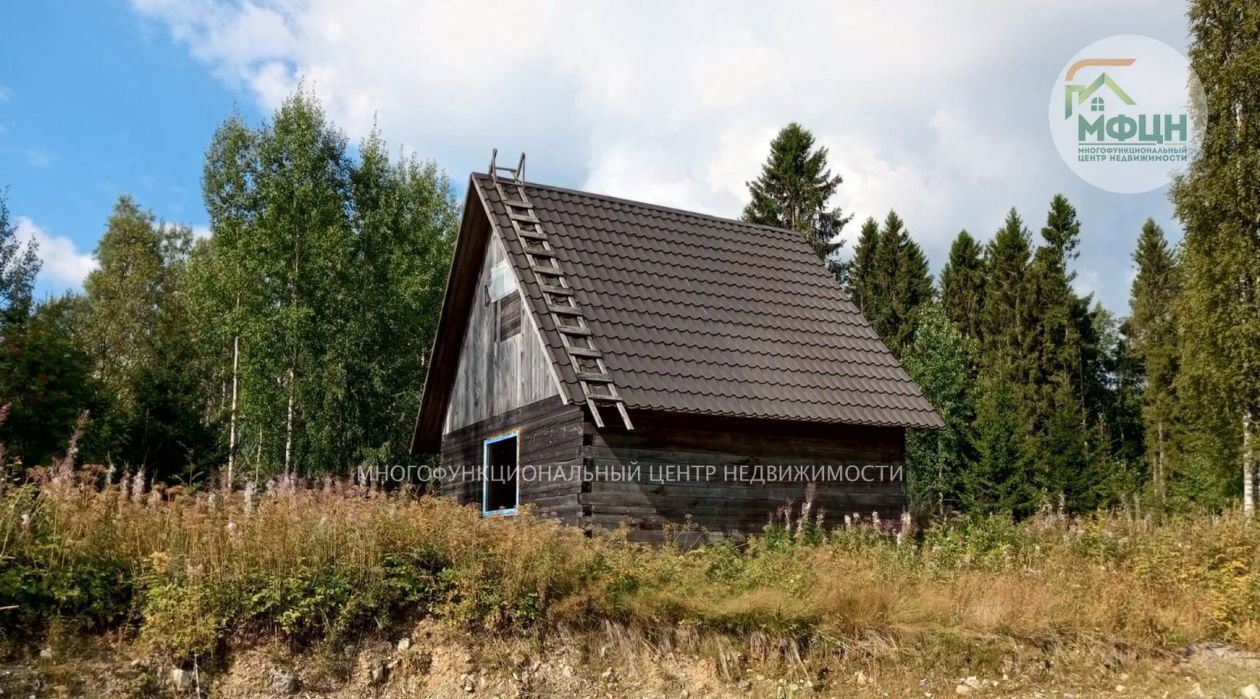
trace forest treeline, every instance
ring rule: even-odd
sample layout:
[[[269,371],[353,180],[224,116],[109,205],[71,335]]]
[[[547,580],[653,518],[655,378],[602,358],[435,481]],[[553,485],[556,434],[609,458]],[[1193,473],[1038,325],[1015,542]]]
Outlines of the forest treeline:
[[[827,153],[804,127],[792,123],[777,135],[759,177],[750,183],[745,220],[800,230],[839,278],[871,324],[942,414],[945,429],[908,435],[907,460],[912,502],[918,512],[966,511],[1029,514],[1043,507],[1081,512],[1139,497],[1149,503],[1221,507],[1243,492],[1245,509],[1259,499],[1260,405],[1260,131],[1253,116],[1260,113],[1260,54],[1236,49],[1260,44],[1260,8],[1232,0],[1197,0],[1190,5],[1191,64],[1206,92],[1205,108],[1195,121],[1203,133],[1200,154],[1170,190],[1175,212],[1185,231],[1175,247],[1152,219],[1135,231],[1129,316],[1120,318],[1074,288],[1074,263],[1085,226],[1065,196],[1051,196],[1044,217],[1026,218],[1013,208],[988,239],[960,231],[936,280],[923,252],[896,211],[862,223],[851,255],[841,264],[835,254],[848,217],[828,204],[842,181],[828,169]]]
[[[169,481],[202,482],[213,474],[236,483],[285,472],[301,475],[342,474],[362,463],[396,463],[405,459],[430,344],[438,316],[458,214],[451,183],[434,164],[412,157],[390,158],[385,142],[375,133],[352,149],[311,96],[300,92],[288,99],[269,121],[253,129],[235,115],[221,123],[207,148],[202,181],[212,235],[195,241],[190,228],[159,222],[127,195],[118,199],[94,254],[99,266],[86,278],[83,291],[36,304],[30,300],[38,259],[20,243],[3,209],[0,292],[4,306],[0,383],[9,415],[0,428],[8,457],[28,466],[45,463],[65,446],[80,421],[77,460]]]
[[[957,235],[938,280],[933,279],[926,256],[896,211],[862,223],[851,256],[843,265],[834,259],[835,231],[850,219],[824,205],[841,181],[827,169],[827,153],[802,126],[792,123],[777,135],[759,178],[748,185],[755,201],[745,211],[746,220],[799,229],[815,244],[872,326],[935,405],[946,423],[942,431],[911,432],[906,445],[912,501],[919,512],[965,511],[1028,514],[1043,506],[1087,511],[1151,489],[1166,493],[1165,477],[1157,478],[1146,457],[1144,402],[1151,402],[1150,421],[1164,419],[1158,397],[1164,377],[1154,365],[1170,340],[1161,323],[1171,315],[1179,261],[1161,231],[1151,220],[1143,230],[1136,260],[1140,270],[1133,291],[1134,316],[1122,320],[1074,290],[1072,266],[1083,228],[1067,198],[1054,195],[1036,238],[1014,208],[985,244],[964,230]],[[810,202],[819,215],[777,214],[769,202]]]
[[[202,187],[212,235],[197,240],[189,227],[161,222],[127,195],[118,199],[95,253],[99,265],[78,292],[36,303],[31,292],[40,260],[19,238],[0,197],[0,388],[4,416],[0,434],[14,476],[63,452],[76,432],[75,459],[168,481],[237,483],[283,473],[311,476],[349,473],[357,464],[404,463],[459,218],[453,185],[433,162],[391,156],[378,133],[352,148],[312,96],[299,91],[258,127],[231,115],[216,131],[206,152]],[[807,129],[792,123],[776,136],[743,215],[749,221],[801,230],[942,415],[944,430],[909,434],[907,452],[912,500],[918,512],[1008,512],[1024,516],[1044,507],[1084,511],[1136,498],[1151,502],[1222,507],[1255,481],[1260,405],[1260,134],[1250,116],[1260,112],[1260,60],[1230,48],[1254,39],[1256,21],[1222,21],[1217,0],[1191,4],[1192,62],[1207,95],[1201,154],[1170,192],[1184,232],[1175,246],[1152,219],[1135,231],[1129,315],[1121,318],[1074,288],[1074,266],[1081,237],[1092,233],[1065,196],[1050,196],[1045,213],[1011,211],[998,231],[959,232],[936,278],[907,224],[896,212],[861,222],[849,256],[839,251],[851,217],[830,205],[842,182]]]

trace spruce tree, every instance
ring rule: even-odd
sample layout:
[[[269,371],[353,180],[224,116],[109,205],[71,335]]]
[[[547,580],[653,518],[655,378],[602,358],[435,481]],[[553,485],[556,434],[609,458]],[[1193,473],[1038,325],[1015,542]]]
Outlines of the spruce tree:
[[[980,334],[982,342],[982,362],[988,372],[1001,371],[1011,380],[1022,381],[1026,374],[1022,369],[1026,363],[1029,344],[1027,328],[1027,277],[1031,255],[1029,234],[1016,210],[1012,208],[1006,217],[1004,225],[987,245],[984,288],[985,292],[981,313]]]
[[[1152,488],[1158,497],[1164,497],[1175,455],[1177,397],[1175,388],[1179,359],[1179,345],[1173,308],[1181,285],[1176,257],[1167,244],[1163,231],[1151,218],[1143,225],[1133,257],[1137,270],[1130,292],[1131,315],[1123,326],[1132,354],[1139,365],[1144,382],[1141,403],[1146,448],[1145,459]]]
[[[961,480],[961,501],[966,511],[983,514],[998,513],[1026,516],[1034,510],[1037,498],[1024,448],[1019,413],[1019,394],[1015,385],[1000,372],[981,373],[974,431],[976,460],[963,474]]]
[[[982,312],[985,289],[985,273],[982,247],[966,230],[962,230],[951,245],[948,260],[942,270],[940,278],[940,290],[943,309],[950,321],[967,336],[976,340],[980,338]]]
[[[1097,303],[1089,312],[1092,323],[1093,362],[1097,365],[1100,386],[1093,390],[1097,398],[1087,392],[1087,401],[1092,421],[1089,437],[1089,450],[1090,467],[1097,476],[1103,504],[1115,503],[1124,496],[1136,493],[1149,479],[1143,467],[1143,431],[1141,411],[1142,375],[1140,364],[1134,357],[1122,322]]]
[[[875,307],[879,302],[878,285],[879,281],[876,266],[876,254],[879,249],[879,225],[872,216],[862,224],[858,241],[854,249],[854,256],[851,261],[847,283],[851,299],[869,318],[877,311]]]
[[[1052,199],[1045,226],[1040,231],[1046,245],[1053,251],[1054,259],[1062,266],[1060,272],[1071,280],[1075,275],[1067,269],[1070,262],[1076,258],[1081,225],[1077,217],[1077,212],[1064,195],[1056,194]]]
[[[903,221],[894,211],[890,211],[879,234],[873,265],[874,271],[870,296],[879,299],[867,317],[885,343],[899,357],[913,339],[918,309],[932,299],[933,289],[927,261],[922,249],[911,237]]]
[[[1181,250],[1185,284],[1176,304],[1181,342],[1181,364],[1175,387],[1188,421],[1188,465],[1201,473],[1199,484],[1218,484],[1197,495],[1211,501],[1226,493],[1236,494],[1241,481],[1245,511],[1254,512],[1260,480],[1256,470],[1260,460],[1260,225],[1260,92],[1260,62],[1254,49],[1260,42],[1260,5],[1251,0],[1193,0],[1190,5],[1191,68],[1202,83],[1206,101],[1197,121],[1202,127],[1201,147],[1187,174],[1176,181],[1173,192],[1176,214],[1186,227]]]
[[[1045,226],[1040,231],[1045,243],[1036,250],[1026,278],[1025,309],[1029,336],[1023,412],[1028,431],[1029,453],[1035,456],[1036,466],[1034,472],[1047,497],[1052,500],[1063,499],[1073,511],[1087,509],[1094,500],[1096,475],[1087,466],[1089,418],[1086,407],[1087,372],[1093,370],[1085,361],[1088,316],[1071,286],[1074,273],[1068,268],[1077,246],[1080,227],[1075,210],[1061,194],[1052,199]]]
[[[851,217],[843,214],[840,208],[831,208],[830,203],[843,178],[832,174],[827,161],[828,149],[815,145],[814,135],[795,121],[782,129],[770,144],[771,151],[757,179],[747,183],[751,198],[743,213],[743,219],[748,222],[799,231],[805,236],[818,255],[839,278],[843,278],[844,268],[834,257],[843,244],[840,235]]]
[[[1033,462],[1036,449],[1028,419],[1027,406],[1032,389],[1030,385],[1033,319],[1029,297],[1030,235],[1017,212],[1011,208],[1003,226],[986,246],[985,259],[984,299],[980,319],[980,390],[975,427],[978,457],[974,472],[967,479],[967,500],[983,511],[1032,512],[1045,492],[1039,493]]]

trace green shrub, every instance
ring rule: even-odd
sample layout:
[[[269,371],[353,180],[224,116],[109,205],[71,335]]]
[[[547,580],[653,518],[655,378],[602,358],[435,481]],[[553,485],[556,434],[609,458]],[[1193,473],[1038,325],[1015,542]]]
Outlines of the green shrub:
[[[261,494],[167,491],[148,494],[50,481],[34,487],[0,489],[0,604],[5,637],[36,636],[54,622],[85,630],[119,628],[176,658],[211,658],[232,638],[276,637],[295,644],[349,640],[431,616],[483,633],[513,634],[616,623],[646,631],[675,626],[742,634],[756,631],[802,638],[862,633],[980,635],[1013,634],[1023,638],[1110,638],[1128,644],[1168,647],[1196,640],[1221,640],[1260,650],[1260,528],[1236,513],[1169,516],[1158,520],[1123,512],[1073,519],[1046,515],[1017,523],[1003,517],[978,517],[940,523],[914,539],[871,527],[769,529],[766,535],[689,549],[633,545],[616,532],[592,537],[526,511],[514,518],[482,518],[477,510],[437,498],[375,493],[339,483],[312,490],[278,485]]]

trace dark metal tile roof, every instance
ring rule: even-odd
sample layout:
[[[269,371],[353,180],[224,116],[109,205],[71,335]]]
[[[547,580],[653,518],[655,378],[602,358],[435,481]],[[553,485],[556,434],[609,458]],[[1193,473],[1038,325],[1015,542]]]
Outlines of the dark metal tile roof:
[[[942,420],[799,233],[543,185],[526,184],[527,191],[604,358],[628,408],[752,418],[925,428],[940,428]],[[540,290],[488,175],[474,175],[473,184],[503,237],[570,397],[579,402],[584,398],[545,309]]]

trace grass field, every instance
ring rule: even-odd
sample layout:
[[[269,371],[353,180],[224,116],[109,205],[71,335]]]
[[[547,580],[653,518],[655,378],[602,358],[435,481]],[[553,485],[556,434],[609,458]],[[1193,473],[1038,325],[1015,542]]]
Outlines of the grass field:
[[[216,672],[252,648],[273,647],[313,657],[398,638],[435,625],[483,650],[576,639],[582,644],[623,649],[618,667],[640,662],[635,653],[683,652],[707,661],[722,682],[792,677],[799,690],[889,681],[898,667],[910,675],[940,672],[945,684],[973,675],[996,678],[1057,658],[1076,658],[1090,667],[1139,666],[1183,655],[1187,648],[1220,647],[1233,654],[1260,651],[1260,526],[1237,513],[1161,514],[1128,510],[1074,520],[1049,514],[1016,524],[1005,518],[958,519],[903,536],[867,526],[826,530],[810,522],[769,528],[764,536],[694,548],[629,545],[617,532],[591,536],[528,512],[519,517],[483,519],[476,510],[439,499],[373,492],[333,481],[311,487],[277,484],[258,492],[146,491],[132,482],[102,487],[63,476],[0,491],[0,633],[10,659],[28,656],[32,648],[78,645],[98,638],[176,666]]]

